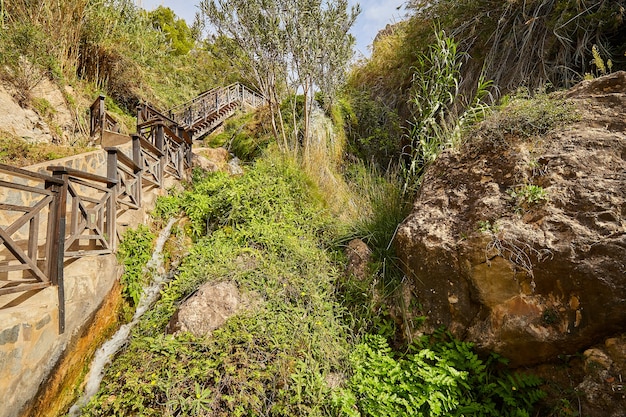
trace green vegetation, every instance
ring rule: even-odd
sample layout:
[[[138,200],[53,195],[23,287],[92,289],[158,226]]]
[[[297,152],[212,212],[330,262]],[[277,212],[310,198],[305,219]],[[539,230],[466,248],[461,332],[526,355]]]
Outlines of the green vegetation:
[[[387,28],[375,39],[371,58],[360,61],[351,72],[345,93],[357,120],[357,128],[349,129],[350,149],[385,168],[390,161],[398,161],[412,172],[421,171],[422,164],[413,162],[423,158],[416,155],[402,159],[399,155],[426,151],[425,160],[444,145],[432,135],[421,135],[420,129],[433,118],[422,112],[424,102],[429,100],[430,94],[423,94],[415,101],[415,91],[425,84],[436,93],[429,108],[436,109],[436,130],[452,129],[444,134],[443,144],[459,139],[453,121],[476,102],[474,98],[490,103],[522,87],[531,92],[568,87],[581,80],[589,72],[597,75],[625,68],[626,35],[624,13],[626,1],[588,3],[571,0],[537,0],[521,2],[495,2],[488,0],[441,0],[429,2],[416,0],[408,2],[410,18]],[[455,83],[441,71],[442,55],[432,55],[433,45],[441,45],[441,31],[453,38],[458,59],[452,61],[447,74],[454,75]],[[416,133],[420,133],[423,145],[415,146]],[[408,137],[398,134],[398,126],[406,132]],[[469,111],[469,121],[474,120],[475,112]],[[429,77],[439,71],[441,78]]]
[[[152,415],[201,415],[200,410],[211,410],[213,415],[321,415],[329,392],[325,378],[344,369],[348,346],[347,328],[340,319],[342,310],[334,301],[332,284],[338,277],[337,267],[324,250],[332,241],[334,226],[319,202],[309,191],[312,185],[293,162],[275,156],[257,161],[243,177],[235,178],[219,173],[205,175],[196,172],[192,188],[179,196],[179,204],[190,219],[190,231],[195,238],[195,243],[173,281],[167,285],[159,302],[141,321],[128,348],[109,369],[100,394],[90,405],[85,415],[133,414]],[[164,330],[179,302],[207,281],[226,281],[235,282],[242,292],[255,301],[254,311],[242,311],[209,337],[198,337],[188,334],[164,335]]]
[[[91,148],[77,144],[73,146],[66,146],[44,143],[31,143],[10,133],[0,130],[0,163],[10,164],[14,166],[22,167],[60,158],[71,156],[92,150]]]
[[[555,128],[562,127],[580,120],[580,116],[573,103],[566,100],[558,93],[549,94],[539,91],[532,95],[525,89],[521,89],[513,95],[503,97],[498,111],[493,113],[488,119],[476,126],[472,134],[484,138],[498,146],[507,146],[512,138],[518,138],[526,140],[539,138],[545,135]]]
[[[141,224],[135,229],[128,229],[122,238],[117,253],[118,259],[124,267],[124,271],[120,280],[122,285],[122,292],[126,300],[130,302],[135,308],[138,304],[149,275],[145,269],[147,264],[151,257],[153,248],[153,244],[156,237],[147,226]]]
[[[268,99],[268,106],[252,114],[240,114],[226,122],[223,132],[205,139],[209,146],[223,146],[250,165],[242,177],[195,172],[187,189],[158,200],[153,214],[160,221],[184,213],[186,219],[177,227],[177,241],[191,245],[173,280],[167,284],[157,305],[142,318],[128,345],[108,370],[100,392],[85,409],[85,415],[346,416],[442,416],[447,415],[528,416],[541,395],[536,377],[506,373],[504,363],[495,356],[479,357],[470,344],[459,342],[444,332],[409,343],[399,335],[399,309],[421,310],[394,299],[406,276],[393,250],[397,228],[410,209],[428,168],[444,150],[455,150],[470,140],[505,147],[521,140],[537,144],[549,131],[580,120],[572,104],[546,91],[570,85],[587,73],[599,75],[624,67],[624,0],[589,5],[573,0],[492,1],[484,0],[409,1],[410,19],[387,28],[374,43],[372,57],[356,64],[343,84],[353,39],[347,32],[359,13],[344,0],[201,1],[200,8],[219,34],[203,40],[200,20],[190,27],[165,6],[146,13],[129,0],[99,0],[41,1],[36,11],[29,0],[0,1],[0,77],[14,86],[19,101],[50,120],[55,114],[48,101],[31,97],[31,91],[45,76],[60,84],[76,81],[91,96],[105,91],[109,111],[131,131],[135,106],[145,100],[165,109],[210,88],[240,80],[256,87]],[[168,324],[179,305],[205,282],[234,282],[250,303],[210,335],[168,334]],[[154,237],[145,226],[127,233],[120,248],[123,291],[128,303],[136,306],[145,276],[143,271]],[[474,227],[492,237],[487,247],[532,276],[531,258],[545,255],[510,237],[495,221],[482,220]],[[367,277],[344,276],[342,246],[355,236],[364,240],[374,253]],[[530,209],[547,200],[548,192],[530,179],[509,191],[517,209]],[[58,155],[1,133],[0,160],[14,161],[31,154]],[[535,159],[528,164],[535,177],[543,169]],[[543,316],[546,325],[556,322],[552,315]]]
[[[72,0],[61,2],[46,0],[40,1],[35,9],[29,0],[17,0],[3,3],[0,37],[0,58],[5,65],[0,69],[0,77],[14,86],[22,105],[30,104],[32,90],[45,76],[61,84],[88,81],[96,90],[103,91],[128,113],[133,114],[139,101],[148,101],[164,109],[186,100],[201,92],[217,86],[240,80],[223,54],[227,43],[222,40],[209,41],[200,39],[200,28],[191,28],[168,8],[160,7],[150,13],[138,8],[132,0]]]
[[[527,415],[534,402],[541,396],[534,378],[502,372],[496,359],[480,360],[470,345],[459,342],[442,333],[437,340],[421,340],[412,345],[407,355],[393,353],[382,336],[366,336],[366,332],[382,333],[380,317],[353,307],[356,300],[347,291],[350,284],[341,277],[341,256],[332,249],[344,228],[330,217],[312,183],[294,161],[270,149],[240,177],[196,172],[189,189],[161,200],[156,209],[164,217],[182,210],[190,220],[186,229],[195,241],[173,280],[164,288],[160,302],[142,318],[128,346],[107,370],[100,392],[83,411],[86,416],[120,415],[171,416],[179,415],[364,416],[390,415],[397,416],[435,416],[457,411],[467,415]],[[209,337],[187,333],[166,334],[167,325],[179,304],[205,282],[234,282],[249,303]],[[147,245],[145,230],[128,237],[129,246]],[[364,305],[372,303],[365,294]]]
[[[232,39],[237,47],[230,55],[244,75],[266,99],[269,105],[273,134],[282,150],[297,155],[301,152],[306,154],[312,145],[311,122],[313,111],[311,100],[317,88],[329,104],[343,81],[345,68],[352,54],[353,38],[348,32],[360,11],[359,6],[348,7],[348,0],[228,0],[204,0],[199,4],[202,12],[221,36]],[[296,116],[298,104],[296,93],[302,94],[302,117],[285,126],[281,106],[290,103],[292,115]]]
[[[250,113],[239,113],[224,122],[223,132],[208,136],[205,140],[205,144],[211,147],[223,147],[235,154],[237,157],[245,161],[250,161],[259,156],[263,151],[273,140],[268,113],[263,108],[257,111]]]
[[[344,416],[427,416],[474,415],[500,417],[507,416],[521,417],[531,415],[533,405],[545,395],[538,387],[541,383],[539,379],[530,375],[518,374],[514,375],[497,370],[499,358],[493,355],[483,362],[474,351],[472,344],[460,342],[441,332],[434,336],[436,343],[426,337],[412,345],[408,354],[402,355],[392,352],[384,338],[380,336],[369,336],[356,346],[350,357],[353,373],[346,388],[333,393],[333,400]]]
[[[527,207],[538,203],[544,201],[548,199],[547,191],[543,187],[531,184],[526,184],[509,190],[508,193],[516,202],[519,206],[523,207]]]

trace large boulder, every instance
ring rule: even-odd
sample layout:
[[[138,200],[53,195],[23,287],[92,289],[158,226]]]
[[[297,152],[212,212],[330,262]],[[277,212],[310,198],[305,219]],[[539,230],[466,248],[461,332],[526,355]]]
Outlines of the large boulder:
[[[599,79],[585,82],[570,91],[563,99],[572,102],[581,114],[581,121],[532,140],[508,135],[506,144],[487,138],[472,140],[459,151],[446,152],[429,168],[412,212],[398,230],[396,246],[423,310],[413,314],[426,314],[426,331],[444,325],[457,336],[510,358],[513,365],[528,365],[552,359],[561,354],[571,354],[599,342],[605,337],[626,331],[626,75],[621,72]]]

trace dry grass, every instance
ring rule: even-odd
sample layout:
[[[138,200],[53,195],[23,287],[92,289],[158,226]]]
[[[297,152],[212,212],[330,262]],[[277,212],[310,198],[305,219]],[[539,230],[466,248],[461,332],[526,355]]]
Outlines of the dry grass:
[[[354,221],[369,214],[367,210],[368,204],[350,188],[339,171],[345,147],[345,134],[341,131],[337,131],[330,120],[320,111],[315,111],[311,123],[311,140],[308,148],[300,157],[302,167],[312,181],[316,183],[322,196],[323,201],[327,202],[329,211],[343,222]]]
[[[21,138],[4,131],[0,130],[0,163],[21,167],[75,155],[93,150],[93,149],[82,145],[66,146],[44,143],[32,144]]]

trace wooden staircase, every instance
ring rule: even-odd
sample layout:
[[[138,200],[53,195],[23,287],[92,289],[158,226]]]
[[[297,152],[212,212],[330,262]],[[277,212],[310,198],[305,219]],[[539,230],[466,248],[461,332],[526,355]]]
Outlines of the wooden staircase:
[[[200,139],[213,131],[222,124],[225,120],[231,116],[241,107],[256,108],[263,104],[264,100],[262,96],[239,83],[235,83],[225,87],[221,87],[210,90],[201,94],[195,98],[174,108],[169,111],[169,118],[177,123],[186,130],[192,133],[194,139]]]

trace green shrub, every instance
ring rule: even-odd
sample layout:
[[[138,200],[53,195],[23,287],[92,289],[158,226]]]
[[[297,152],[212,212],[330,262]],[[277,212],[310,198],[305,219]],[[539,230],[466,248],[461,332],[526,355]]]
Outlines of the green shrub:
[[[75,155],[93,150],[94,149],[79,145],[73,146],[65,146],[46,143],[30,143],[23,139],[0,129],[0,163],[21,167]]]
[[[530,416],[533,405],[543,397],[545,393],[537,388],[542,382],[531,375],[502,373],[497,367],[498,357],[492,356],[485,362],[474,353],[472,344],[460,342],[443,333],[438,333],[434,342],[425,338],[411,346],[409,353],[402,355],[393,353],[382,336],[368,336],[356,348],[350,356],[353,373],[347,387],[332,393],[335,408],[350,416],[426,416],[430,417],[455,415],[472,416],[515,417]]]
[[[520,89],[515,95],[503,97],[499,109],[489,116],[486,120],[475,126],[471,135],[482,137],[499,146],[506,146],[512,138],[520,138],[526,140],[541,137],[556,128],[566,126],[580,120],[581,116],[573,103],[564,99],[561,94],[547,94],[543,91],[537,91],[533,96],[527,89]]]
[[[128,229],[124,234],[121,240],[118,250],[118,258],[124,267],[124,272],[120,280],[122,285],[122,292],[124,296],[133,306],[137,306],[143,291],[143,287],[147,280],[148,275],[145,270],[145,266],[151,257],[155,236],[146,225],[140,225],[135,229]]]

